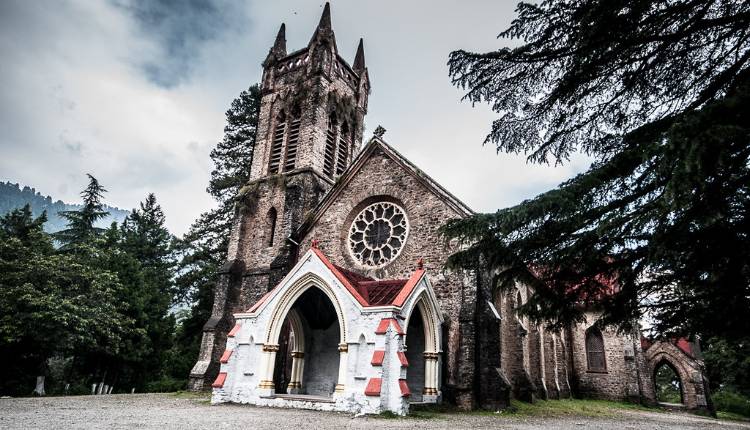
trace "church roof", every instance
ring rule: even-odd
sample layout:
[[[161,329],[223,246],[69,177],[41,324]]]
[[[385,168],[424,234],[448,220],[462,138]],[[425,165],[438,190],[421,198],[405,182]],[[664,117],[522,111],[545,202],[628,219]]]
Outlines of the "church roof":
[[[332,263],[314,243],[310,250],[331,272],[360,305],[364,307],[385,306],[391,306],[402,307],[411,293],[425,274],[425,270],[420,265],[414,273],[407,279],[377,280],[341,267]],[[283,279],[275,288],[268,292],[246,312],[251,313],[256,311],[285,284]]]
[[[362,149],[333,187],[323,198],[319,204],[315,207],[302,225],[294,232],[293,237],[301,239],[327,209],[346,188],[348,184],[357,174],[360,169],[366,164],[367,160],[379,150],[409,173],[420,183],[432,192],[461,217],[465,217],[475,214],[471,209],[432,178],[421,170],[409,160],[378,136],[374,136]]]

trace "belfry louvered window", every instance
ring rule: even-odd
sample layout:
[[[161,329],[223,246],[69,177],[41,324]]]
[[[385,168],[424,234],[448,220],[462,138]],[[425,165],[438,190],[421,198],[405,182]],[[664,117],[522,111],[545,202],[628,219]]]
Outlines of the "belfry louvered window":
[[[605,351],[602,333],[597,328],[593,327],[586,331],[585,346],[586,344],[587,363],[589,371],[600,372],[606,371]]]
[[[326,135],[326,143],[324,155],[324,159],[323,174],[332,179],[334,171],[336,154],[337,128],[336,116],[332,115],[329,119],[328,127]]]
[[[289,128],[286,149],[286,153],[284,167],[284,171],[292,170],[295,168],[300,130],[300,118],[298,114],[291,121]]]
[[[336,171],[337,176],[342,174],[347,167],[350,147],[351,138],[349,128],[347,123],[343,123],[340,130],[337,154]]]
[[[283,110],[277,118],[273,134],[269,163],[269,174],[277,174],[281,163],[283,153],[286,124],[286,120]]]

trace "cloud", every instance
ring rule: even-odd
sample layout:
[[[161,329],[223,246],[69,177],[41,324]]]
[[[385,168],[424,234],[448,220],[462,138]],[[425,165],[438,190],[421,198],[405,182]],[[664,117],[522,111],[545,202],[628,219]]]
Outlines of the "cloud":
[[[205,192],[211,171],[210,150],[223,137],[224,113],[234,97],[260,79],[261,65],[281,22],[286,22],[289,50],[306,46],[321,13],[323,1],[269,2],[130,0],[54,2],[10,0],[0,2],[0,83],[0,179],[24,183],[64,201],[77,202],[89,171],[108,189],[107,204],[132,209],[152,191],[164,208],[169,229],[181,235],[198,215],[215,204]],[[462,93],[450,84],[446,63],[449,51],[460,48],[486,52],[504,45],[494,37],[511,22],[513,3],[482,0],[473,3],[389,0],[376,2],[356,0],[332,3],[333,24],[341,56],[352,62],[359,37],[364,37],[367,62],[373,86],[366,123],[368,135],[380,123],[387,129],[386,140],[477,211],[490,211],[519,202],[549,188],[588,166],[581,156],[561,168],[527,165],[522,156],[495,154],[494,148],[481,146],[494,115],[487,107],[459,103]]]
[[[242,10],[240,2],[222,2],[206,0],[118,0],[113,3],[123,10],[134,19],[143,35],[155,42],[159,50],[159,55],[155,58],[145,58],[138,62],[139,66],[148,79],[157,85],[168,88],[175,86],[189,77],[193,69],[201,45],[215,39],[232,28],[241,24]]]

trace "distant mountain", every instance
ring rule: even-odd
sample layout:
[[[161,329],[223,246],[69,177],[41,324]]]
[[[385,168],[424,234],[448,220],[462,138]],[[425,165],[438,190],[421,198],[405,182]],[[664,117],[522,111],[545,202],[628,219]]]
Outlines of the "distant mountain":
[[[58,215],[58,212],[80,210],[81,205],[65,203],[59,200],[55,201],[49,196],[44,196],[33,188],[26,186],[22,188],[18,184],[0,182],[0,217],[14,209],[20,208],[30,203],[34,216],[40,215],[43,211],[47,211],[48,220],[45,226],[45,230],[50,233],[62,230],[66,227],[67,221]],[[120,209],[115,207],[105,206],[105,208],[111,215],[98,221],[96,225],[103,228],[109,227],[113,221],[121,223],[130,211]]]

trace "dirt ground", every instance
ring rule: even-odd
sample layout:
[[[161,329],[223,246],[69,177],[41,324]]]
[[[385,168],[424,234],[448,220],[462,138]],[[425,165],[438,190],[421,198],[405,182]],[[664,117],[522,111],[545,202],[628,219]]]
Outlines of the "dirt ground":
[[[593,429],[631,430],[640,429],[666,430],[673,429],[750,429],[750,423],[729,422],[677,413],[638,411],[619,411],[610,417],[602,418],[581,417],[524,417],[499,414],[456,413],[438,414],[427,419],[413,418],[354,417],[347,414],[253,407],[244,405],[225,405],[211,406],[205,397],[179,396],[172,394],[124,394],[122,395],[0,399],[0,429],[153,429],[157,430],[220,429],[292,429],[296,430],[326,428],[367,429],[406,429],[419,428],[442,429],[532,429],[554,430]]]

